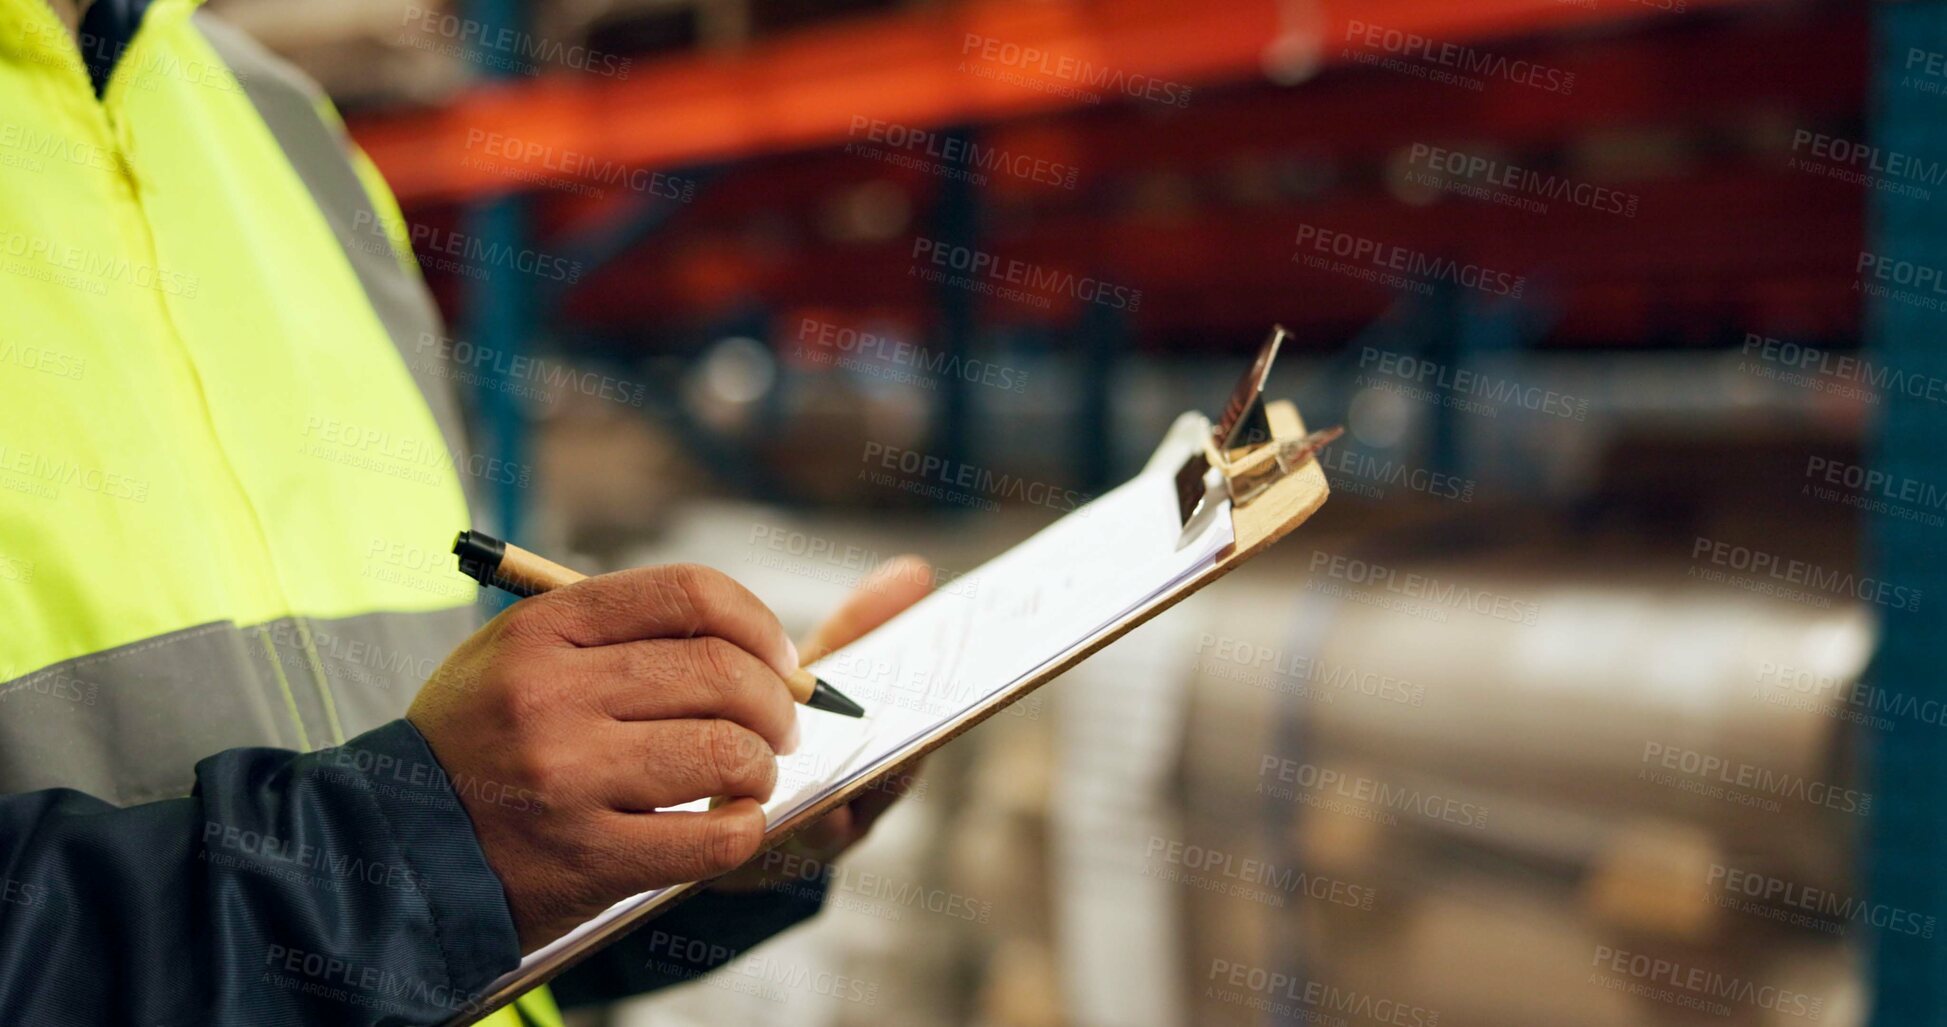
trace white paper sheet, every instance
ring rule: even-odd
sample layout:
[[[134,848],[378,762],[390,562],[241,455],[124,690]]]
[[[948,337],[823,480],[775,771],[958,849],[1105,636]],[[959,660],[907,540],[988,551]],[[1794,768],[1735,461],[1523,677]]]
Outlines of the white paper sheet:
[[[1020,682],[1210,565],[1234,537],[1227,509],[1205,519],[1198,534],[1180,547],[1173,469],[1182,462],[1166,450],[1183,441],[1180,431],[1144,472],[925,599],[864,638],[813,665],[814,673],[868,709],[863,720],[798,707],[803,740],[798,754],[780,759],[779,784],[765,810],[773,826],[829,794],[890,764],[914,742]],[[573,944],[575,940],[653,900],[661,890],[627,898],[575,931],[525,958],[523,969]]]

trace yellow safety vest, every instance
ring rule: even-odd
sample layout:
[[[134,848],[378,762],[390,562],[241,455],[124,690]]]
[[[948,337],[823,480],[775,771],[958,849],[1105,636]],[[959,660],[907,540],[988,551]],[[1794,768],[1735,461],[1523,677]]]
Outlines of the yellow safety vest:
[[[460,458],[458,427],[437,360],[438,321],[404,240],[397,204],[315,89],[252,43],[195,11],[195,0],[155,0],[99,101],[71,36],[42,0],[0,0],[0,697],[0,793],[69,786],[124,805],[188,794],[196,760],[235,746],[326,747],[402,715],[426,675],[476,625],[475,586],[452,570],[446,547],[469,518],[461,474],[490,477],[515,470]],[[561,1022],[544,991],[521,1000],[530,1021]],[[518,1025],[512,1009],[484,1022]]]

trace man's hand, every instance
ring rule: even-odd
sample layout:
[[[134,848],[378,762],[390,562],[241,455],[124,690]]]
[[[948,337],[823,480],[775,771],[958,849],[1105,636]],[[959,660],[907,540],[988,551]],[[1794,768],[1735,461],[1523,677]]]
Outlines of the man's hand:
[[[712,885],[724,891],[748,891],[801,879],[780,871],[783,856],[797,856],[822,866],[863,838],[876,820],[906,791],[918,769],[916,765],[803,829],[780,848]],[[933,569],[920,557],[908,555],[895,558],[880,566],[858,586],[837,611],[808,638],[802,650],[808,663],[854,641],[917,602],[932,590]]]
[[[766,822],[760,806],[776,785],[776,756],[797,746],[797,711],[782,677],[798,667],[798,653],[769,608],[719,571],[678,564],[601,575],[515,604],[458,647],[420,691],[407,715],[428,742],[469,813],[484,853],[506,891],[523,953],[532,952],[622,898],[650,889],[716,877],[746,863],[762,843]],[[707,812],[653,812],[712,795],[732,798]],[[495,802],[508,794],[539,796],[539,802]]]

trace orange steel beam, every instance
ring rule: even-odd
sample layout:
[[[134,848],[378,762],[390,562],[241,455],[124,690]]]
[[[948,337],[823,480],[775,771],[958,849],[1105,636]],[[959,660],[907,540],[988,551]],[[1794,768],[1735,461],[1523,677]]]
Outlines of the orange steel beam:
[[[1313,53],[1322,65],[1345,60],[1348,23],[1355,20],[1448,43],[1583,27],[1751,0],[1380,0],[1078,0],[1026,3],[1016,0],[971,0],[951,6],[862,19],[796,32],[728,55],[692,54],[636,65],[625,78],[567,72],[509,85],[482,85],[441,109],[357,120],[352,131],[406,204],[511,191],[537,180],[613,182],[631,168],[659,168],[840,144],[853,137],[861,118],[918,130],[1125,101],[1194,105],[1194,89],[1263,75],[1267,53]]]

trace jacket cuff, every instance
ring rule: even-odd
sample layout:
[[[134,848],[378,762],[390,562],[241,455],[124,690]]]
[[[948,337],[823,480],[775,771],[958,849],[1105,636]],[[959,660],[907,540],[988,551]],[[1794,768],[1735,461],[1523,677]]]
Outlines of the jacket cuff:
[[[417,728],[402,718],[355,737],[341,746],[313,753],[326,770],[360,777],[385,821],[429,913],[452,987],[458,993],[477,997],[495,978],[519,965],[519,939],[503,887],[480,847],[474,826],[451,781]]]

